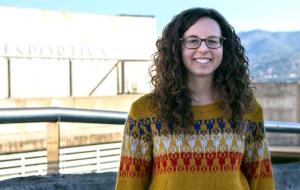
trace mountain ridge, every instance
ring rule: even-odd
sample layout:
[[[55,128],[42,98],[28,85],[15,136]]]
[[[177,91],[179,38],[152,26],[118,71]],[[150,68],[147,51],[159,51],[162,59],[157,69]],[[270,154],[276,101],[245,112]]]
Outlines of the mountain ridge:
[[[273,32],[261,30],[252,30],[238,33],[242,43],[246,51],[246,54],[249,59],[249,63],[250,73],[254,78],[254,82],[293,82],[300,81],[300,31],[278,32]]]

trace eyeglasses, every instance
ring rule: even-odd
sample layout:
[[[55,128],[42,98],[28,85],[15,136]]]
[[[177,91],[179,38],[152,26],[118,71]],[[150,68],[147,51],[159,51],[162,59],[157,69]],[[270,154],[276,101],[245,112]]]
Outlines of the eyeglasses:
[[[196,49],[200,47],[202,43],[202,41],[205,41],[206,46],[211,49],[215,49],[219,48],[223,46],[223,41],[227,39],[224,37],[220,37],[212,36],[205,39],[203,39],[196,37],[185,37],[180,39],[182,42],[185,48],[190,49]]]

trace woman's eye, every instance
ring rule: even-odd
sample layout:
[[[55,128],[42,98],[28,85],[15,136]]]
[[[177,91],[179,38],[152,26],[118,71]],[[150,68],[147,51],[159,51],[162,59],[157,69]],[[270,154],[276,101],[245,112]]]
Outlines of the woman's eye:
[[[218,40],[208,39],[207,42],[211,44],[219,43],[218,42]]]
[[[221,40],[220,38],[216,37],[210,37],[212,38],[208,38],[207,41],[209,43],[215,44],[219,44]]]
[[[200,41],[197,39],[190,39],[188,42],[191,43],[196,44]]]

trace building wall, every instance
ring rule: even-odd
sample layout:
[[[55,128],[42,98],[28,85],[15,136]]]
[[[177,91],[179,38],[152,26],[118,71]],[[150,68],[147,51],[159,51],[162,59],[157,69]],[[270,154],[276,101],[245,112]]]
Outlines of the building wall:
[[[300,83],[278,83],[274,84],[260,83],[256,83],[256,96],[258,100],[261,104],[263,108],[264,112],[264,120],[275,121],[300,122]],[[268,133],[268,140],[270,146],[300,146],[300,138],[299,134],[293,133]]]
[[[264,114],[265,120],[279,121],[296,122],[300,122],[300,83],[277,83],[273,84],[263,83],[255,83],[256,91],[256,96],[258,100],[261,104],[264,110]]]
[[[2,27],[0,34],[0,98],[25,98],[83,96],[113,96],[119,93],[118,87],[122,78],[124,92],[132,92],[144,93],[150,91],[148,69],[151,64],[151,57],[155,50],[155,42],[157,38],[156,19],[151,16],[112,16],[81,13],[62,12],[8,7],[0,7],[0,23]],[[118,61],[123,61],[125,67],[113,67]],[[106,79],[98,86],[104,77]]]

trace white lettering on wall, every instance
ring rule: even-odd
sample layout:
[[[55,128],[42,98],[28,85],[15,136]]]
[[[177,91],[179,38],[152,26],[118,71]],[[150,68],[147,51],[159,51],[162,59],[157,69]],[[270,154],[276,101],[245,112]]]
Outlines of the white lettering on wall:
[[[71,45],[64,45],[34,44],[22,44],[6,43],[2,43],[4,44],[0,44],[0,56],[7,57],[27,57],[56,58],[84,58],[88,59],[91,58],[106,58],[106,56],[105,52],[103,48],[98,46],[93,46]]]

